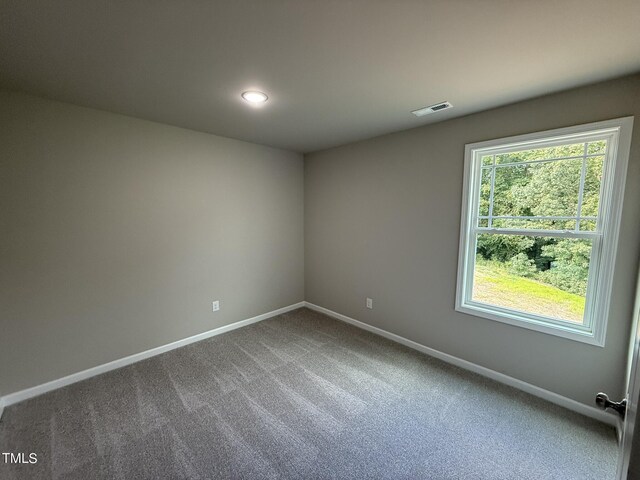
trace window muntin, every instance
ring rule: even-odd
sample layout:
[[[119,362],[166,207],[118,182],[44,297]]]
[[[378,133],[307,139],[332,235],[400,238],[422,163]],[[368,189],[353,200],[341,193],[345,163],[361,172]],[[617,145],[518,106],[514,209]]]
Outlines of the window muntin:
[[[456,310],[603,346],[620,212],[632,122],[629,118],[476,144],[467,146],[463,216]],[[504,268],[500,275],[487,276],[496,265],[489,262],[483,248],[499,239],[513,243],[512,255],[497,266]],[[533,247],[544,250],[544,259],[532,254]],[[501,292],[500,282],[511,283],[510,288]],[[561,290],[562,295],[556,295],[548,286]],[[620,150],[621,131],[625,143]],[[567,283],[575,275],[576,284]],[[510,295],[515,289],[519,295]]]

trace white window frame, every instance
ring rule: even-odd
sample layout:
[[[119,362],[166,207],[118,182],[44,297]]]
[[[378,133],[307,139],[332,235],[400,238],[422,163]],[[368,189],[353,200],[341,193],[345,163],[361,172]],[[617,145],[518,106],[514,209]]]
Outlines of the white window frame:
[[[465,145],[465,161],[456,299],[455,309],[460,312],[597,346],[604,347],[610,302],[627,168],[633,125],[633,116],[504,138]],[[601,187],[598,219],[595,231],[516,229],[478,227],[478,206],[482,173],[482,157],[491,154],[545,147],[572,142],[590,141],[597,138],[607,140]],[[583,325],[473,301],[472,296],[476,254],[476,236],[481,233],[488,233],[579,238],[592,239],[592,248]]]

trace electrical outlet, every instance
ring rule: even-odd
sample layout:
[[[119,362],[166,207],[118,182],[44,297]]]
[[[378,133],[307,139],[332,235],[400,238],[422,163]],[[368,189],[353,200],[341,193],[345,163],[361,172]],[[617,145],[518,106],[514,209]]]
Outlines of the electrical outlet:
[[[373,309],[373,300],[370,298],[366,298],[366,307],[369,309]]]
[[[215,312],[220,310],[220,302],[216,300],[212,302],[212,311]]]

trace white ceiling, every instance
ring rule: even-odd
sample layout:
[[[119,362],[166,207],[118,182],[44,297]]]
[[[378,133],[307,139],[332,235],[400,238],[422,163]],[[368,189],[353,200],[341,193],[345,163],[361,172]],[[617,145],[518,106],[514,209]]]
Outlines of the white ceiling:
[[[567,88],[640,71],[640,0],[237,0],[220,1],[157,0],[110,1],[86,0],[0,0],[0,86],[155,121],[302,152],[307,152],[470,113]],[[250,88],[266,91],[271,100],[261,109],[252,108],[243,103],[239,93]],[[445,100],[454,103],[453,109],[419,119],[410,114],[411,110]]]

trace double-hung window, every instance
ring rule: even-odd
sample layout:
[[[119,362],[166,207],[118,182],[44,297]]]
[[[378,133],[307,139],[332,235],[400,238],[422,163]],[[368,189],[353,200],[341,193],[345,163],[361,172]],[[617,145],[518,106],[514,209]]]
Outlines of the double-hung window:
[[[619,119],[466,145],[465,169],[456,310],[478,316],[597,345],[603,346],[612,284],[613,272],[633,117]]]

